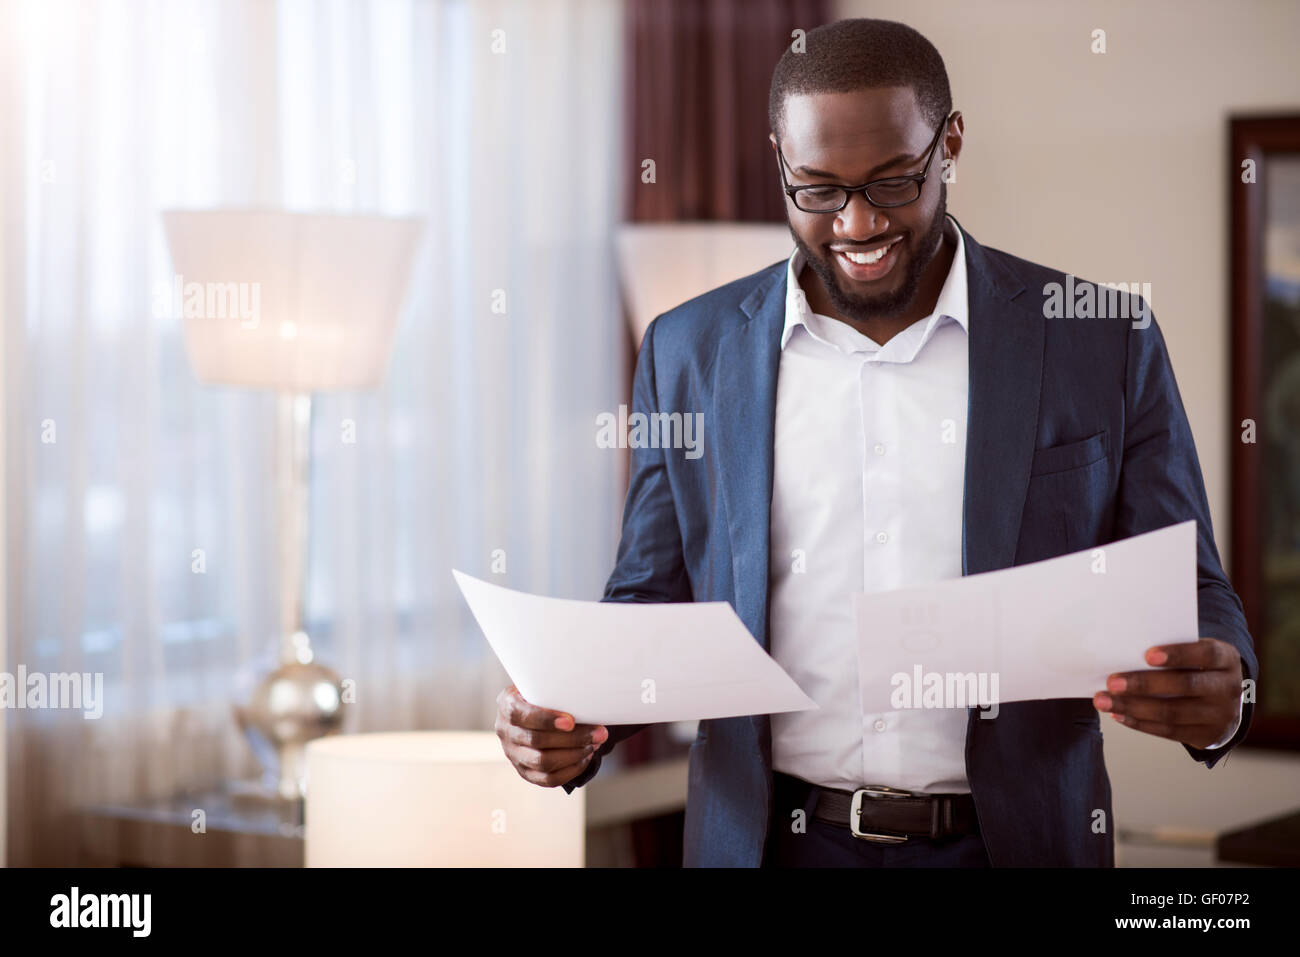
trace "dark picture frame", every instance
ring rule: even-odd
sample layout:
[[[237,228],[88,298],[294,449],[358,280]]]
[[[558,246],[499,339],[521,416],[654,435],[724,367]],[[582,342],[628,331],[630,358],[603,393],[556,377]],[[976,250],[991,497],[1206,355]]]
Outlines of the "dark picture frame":
[[[1234,116],[1229,119],[1231,374],[1232,427],[1229,449],[1231,485],[1231,576],[1256,644],[1260,670],[1253,724],[1244,744],[1271,749],[1300,750],[1300,272],[1300,114]]]

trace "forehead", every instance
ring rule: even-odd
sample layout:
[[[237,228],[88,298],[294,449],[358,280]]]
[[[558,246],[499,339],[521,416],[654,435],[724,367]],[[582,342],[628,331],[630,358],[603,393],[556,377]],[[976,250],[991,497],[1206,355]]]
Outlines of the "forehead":
[[[934,131],[926,129],[914,91],[909,87],[889,87],[840,93],[791,94],[786,100],[784,131],[780,146],[790,166],[805,165],[827,170],[860,171],[903,153],[917,153],[925,148]]]

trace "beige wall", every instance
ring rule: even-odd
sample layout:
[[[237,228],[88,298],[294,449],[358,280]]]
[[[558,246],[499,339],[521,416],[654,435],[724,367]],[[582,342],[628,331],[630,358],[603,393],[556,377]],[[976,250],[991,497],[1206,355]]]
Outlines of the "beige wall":
[[[1280,109],[1300,112],[1300,74],[1295,47],[1300,34],[1300,5],[1286,0],[1223,3],[1218,0],[1159,0],[1111,2],[840,0],[836,16],[892,18],[912,25],[936,44],[947,64],[956,107],[965,115],[966,139],[956,182],[949,189],[949,208],[980,242],[1097,281],[1151,282],[1154,312],[1164,332],[1198,447],[1220,550],[1228,547],[1228,449],[1234,433],[1228,416],[1227,195],[1226,117],[1233,112]],[[1238,752],[1208,773],[1177,745],[1121,728],[1105,718],[1106,751],[1120,827],[1176,826],[1211,829],[1239,824],[1300,807],[1300,756]],[[1090,53],[1091,31],[1106,30],[1107,53]]]

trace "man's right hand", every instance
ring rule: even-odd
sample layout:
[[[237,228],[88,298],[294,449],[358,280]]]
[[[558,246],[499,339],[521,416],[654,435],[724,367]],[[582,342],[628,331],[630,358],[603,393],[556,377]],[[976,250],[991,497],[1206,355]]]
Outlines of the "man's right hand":
[[[587,767],[596,751],[609,737],[609,730],[603,725],[577,725],[571,715],[533,705],[524,699],[513,685],[499,693],[495,728],[506,756],[525,780],[543,787],[560,786],[580,775]]]

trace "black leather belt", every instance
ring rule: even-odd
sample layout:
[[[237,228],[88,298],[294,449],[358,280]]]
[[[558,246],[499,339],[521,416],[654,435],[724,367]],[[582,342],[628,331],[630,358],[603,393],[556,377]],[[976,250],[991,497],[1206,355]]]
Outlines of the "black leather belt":
[[[971,794],[925,794],[872,785],[852,792],[811,786],[815,795],[812,813],[815,819],[840,826],[848,826],[855,837],[878,843],[903,843],[911,837],[936,839],[978,832],[978,819]]]

